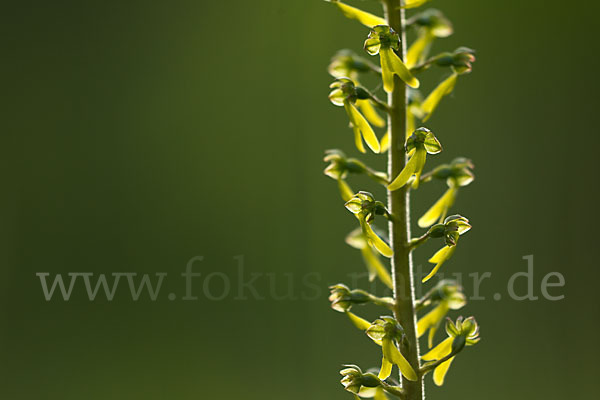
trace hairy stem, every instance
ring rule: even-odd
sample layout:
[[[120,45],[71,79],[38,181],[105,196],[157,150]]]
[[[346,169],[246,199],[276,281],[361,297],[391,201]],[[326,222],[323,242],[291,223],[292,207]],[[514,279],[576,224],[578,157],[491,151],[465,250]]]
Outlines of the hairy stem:
[[[410,209],[408,184],[402,188],[388,193],[388,206],[390,211],[396,218],[389,223],[390,235],[390,244],[394,252],[391,264],[394,284],[394,315],[404,328],[408,345],[401,350],[415,371],[420,371],[419,350],[416,328],[416,317],[413,269],[410,243]],[[407,86],[396,76],[394,76],[394,91],[388,95],[388,105],[391,111],[388,118],[388,124],[390,132],[390,144],[388,164],[388,174],[391,180],[397,176],[404,167],[406,162],[406,156],[404,148],[406,132]],[[399,55],[404,61],[406,50],[405,14],[401,7],[400,0],[384,0],[385,15],[388,25],[397,32],[401,40]],[[403,379],[403,391],[407,400],[423,400],[424,396],[423,380],[421,376],[416,382]]]

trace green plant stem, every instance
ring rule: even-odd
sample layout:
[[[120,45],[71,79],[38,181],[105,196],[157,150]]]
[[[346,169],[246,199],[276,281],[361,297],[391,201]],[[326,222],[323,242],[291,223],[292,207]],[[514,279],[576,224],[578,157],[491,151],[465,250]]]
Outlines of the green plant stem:
[[[418,374],[419,376],[423,376],[429,372],[433,370],[443,363],[449,360],[454,357],[455,357],[458,352],[452,352],[446,356],[441,359],[423,366],[419,371]]]
[[[426,233],[420,237],[415,239],[412,239],[409,244],[410,249],[413,250],[417,247],[426,242],[429,238],[429,234],[428,232]]]
[[[385,382],[382,382],[382,388],[389,393],[401,399],[406,399],[406,395],[403,389],[395,386],[390,385]]]
[[[387,103],[384,102],[374,95],[371,95],[370,99],[372,100],[375,105],[376,106],[380,109],[387,113],[388,113],[391,111]]]
[[[393,299],[387,297],[383,298],[372,295],[369,295],[370,301],[374,304],[378,306],[385,307],[391,310],[393,310],[394,306],[394,302]]]
[[[454,357],[463,350],[464,346],[464,345],[460,347],[452,350],[452,352],[441,359],[434,362],[428,363],[424,365],[423,366],[418,372],[418,376],[423,376],[436,368],[440,365]]]
[[[404,328],[408,345],[401,350],[415,371],[420,371],[419,352],[419,346],[417,337],[413,267],[410,244],[410,208],[408,184],[402,188],[388,193],[388,207],[390,211],[396,218],[390,222],[390,243],[394,252],[391,262],[394,287],[394,315]],[[388,119],[388,124],[391,136],[388,163],[388,176],[392,179],[400,173],[406,164],[406,156],[404,145],[406,133],[407,86],[395,75],[393,92],[388,94],[388,103],[391,110]],[[398,54],[404,61],[406,53],[405,13],[401,8],[400,0],[384,0],[385,16],[389,26],[397,32],[401,39],[400,48]],[[416,382],[403,379],[403,391],[407,400],[424,400],[423,380],[421,376]]]

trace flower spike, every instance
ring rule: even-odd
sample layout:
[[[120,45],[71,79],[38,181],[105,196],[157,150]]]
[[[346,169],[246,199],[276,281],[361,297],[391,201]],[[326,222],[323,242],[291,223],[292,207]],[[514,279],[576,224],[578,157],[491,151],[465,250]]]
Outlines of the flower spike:
[[[444,97],[452,93],[460,75],[469,73],[475,60],[474,51],[465,47],[432,54],[434,40],[453,35],[453,25],[439,10],[427,9],[405,14],[405,10],[420,7],[431,0],[382,0],[385,18],[352,6],[354,0],[324,0],[352,19],[370,28],[362,49],[372,56],[379,56],[377,62],[365,55],[360,56],[350,50],[340,50],[332,57],[327,70],[335,81],[330,85],[329,100],[336,106],[343,107],[353,133],[354,145],[360,152],[389,153],[387,158],[389,174],[374,170],[358,159],[350,158],[340,150],[327,150],[324,160],[327,164],[324,173],[336,182],[345,207],[358,221],[358,226],[344,238],[347,244],[360,251],[371,282],[378,278],[394,294],[378,296],[379,284],[370,286],[374,289],[367,291],[340,283],[329,287],[329,300],[332,309],[345,315],[356,328],[362,331],[380,348],[381,366],[363,370],[356,365],[343,365],[341,383],[354,399],[389,400],[388,396],[405,400],[424,396],[424,376],[431,371],[436,385],[442,385],[451,363],[459,352],[479,341],[478,326],[473,318],[452,320],[446,318],[450,311],[462,308],[466,303],[466,297],[457,281],[437,279],[435,287],[418,300],[413,291],[402,294],[401,282],[414,280],[412,256],[418,248],[434,237],[444,241],[428,261],[434,264],[421,282],[429,281],[453,255],[461,236],[472,228],[469,221],[460,215],[451,215],[460,188],[473,182],[473,165],[469,159],[459,158],[425,172],[427,158],[442,151],[441,143],[430,130],[422,126],[434,113]],[[424,232],[414,238],[411,234],[411,208],[404,198],[413,189],[436,178],[447,184],[417,222]],[[348,182],[351,174],[365,175],[385,187],[389,208],[367,191],[354,192]],[[419,91],[421,75],[434,67],[447,68],[448,72],[423,95]],[[355,308],[366,305],[382,307],[394,316],[382,316],[374,321],[355,314]],[[435,340],[445,318],[448,337],[436,345]],[[427,335],[427,349],[422,356],[418,341]],[[382,226],[387,221],[388,230],[379,230],[375,224]],[[376,76],[378,83],[372,82],[365,75]],[[390,266],[381,257],[393,258]],[[412,43],[405,43],[405,38],[415,39]]]

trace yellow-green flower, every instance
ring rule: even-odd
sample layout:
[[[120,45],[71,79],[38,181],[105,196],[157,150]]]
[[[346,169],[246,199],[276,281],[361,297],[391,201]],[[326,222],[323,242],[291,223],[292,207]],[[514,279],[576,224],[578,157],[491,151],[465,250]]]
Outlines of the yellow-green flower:
[[[449,164],[444,164],[437,167],[432,171],[422,176],[421,181],[428,181],[434,178],[446,181],[448,188],[444,194],[432,205],[418,221],[419,228],[427,228],[439,221],[440,222],[444,220],[449,210],[454,204],[458,191],[459,187],[468,186],[474,179],[474,175],[471,170],[474,168],[473,163],[468,159],[460,157],[455,159]]]
[[[396,75],[409,86],[415,88],[419,88],[419,81],[412,74],[407,67],[395,52],[399,47],[399,36],[393,29],[386,25],[378,25],[372,29],[364,45],[365,50],[371,55],[380,55],[380,59],[384,89],[389,93],[393,92],[394,84],[394,75]]]
[[[427,97],[421,105],[421,109],[424,115],[423,122],[428,120],[441,102],[442,98],[450,94],[454,89],[459,75],[470,73],[472,68],[471,63],[476,59],[473,55],[473,50],[463,47],[457,49],[454,53],[445,53],[431,60],[438,65],[443,66],[451,66],[452,74],[443,80]]]
[[[357,228],[348,234],[346,238],[346,243],[355,248],[360,250],[369,275],[369,281],[373,281],[377,276],[389,289],[393,288],[393,282],[390,274],[387,268],[383,264],[380,259],[378,252],[374,251],[368,239],[364,234],[361,228]],[[374,227],[374,230],[378,236],[381,236]]]
[[[435,38],[442,38],[450,36],[453,32],[453,28],[451,23],[438,9],[428,9],[412,17],[407,21],[407,25],[417,28],[417,38],[408,49],[406,59],[406,64],[408,68],[413,68],[426,60],[432,43]]]
[[[350,78],[339,78],[329,86],[332,90],[329,96],[330,101],[337,106],[343,106],[347,113],[354,132],[356,146],[359,151],[366,152],[363,143],[363,139],[374,153],[380,153],[380,144],[373,129],[365,118],[358,110],[355,106],[356,100],[367,100],[370,95],[367,91],[359,87],[357,88],[354,83]]]
[[[435,254],[427,261],[436,265],[426,277],[421,282],[425,282],[432,278],[439,270],[444,263],[451,258],[455,251],[457,242],[461,235],[467,232],[471,229],[468,219],[459,215],[453,215],[446,218],[443,224],[438,224],[431,227],[428,232],[429,236],[434,238],[439,237],[444,237],[446,245],[435,253]]]
[[[359,75],[370,71],[380,73],[380,69],[364,58],[360,57],[350,50],[345,49],[337,52],[332,59],[329,65],[328,70],[333,77],[338,78],[348,77],[354,81],[355,85],[359,86]],[[373,125],[377,127],[384,127],[386,122],[377,112],[371,101],[357,99],[356,104],[367,120]]]
[[[433,339],[438,328],[441,322],[447,314],[449,310],[457,310],[463,307],[466,303],[466,296],[462,293],[462,289],[455,281],[442,280],[425,296],[425,301],[427,305],[434,305],[434,307],[418,321],[417,328],[419,338],[429,331],[428,340],[428,347],[431,348],[433,344]]]
[[[414,152],[406,164],[404,168],[394,180],[388,185],[388,189],[392,191],[399,189],[404,186],[413,175],[415,174],[414,187],[417,187],[423,169],[426,161],[426,154],[436,154],[441,152],[442,148],[440,143],[431,131],[426,128],[421,127],[414,131],[412,135],[407,140],[405,146],[406,153]]]
[[[424,116],[423,122],[427,121],[431,116],[444,97],[448,95],[453,91],[459,76],[471,72],[472,67],[471,64],[475,60],[474,51],[466,47],[460,47],[452,53],[443,53],[431,59],[428,65],[435,64],[444,67],[450,67],[452,74],[445,79],[431,91],[421,106],[421,110]]]
[[[336,6],[347,18],[356,20],[362,24],[370,28],[377,25],[386,24],[385,19],[359,9],[348,5],[340,1],[336,0],[325,0]]]
[[[366,334],[374,341],[382,346],[382,354],[383,352],[382,365],[378,377],[383,380],[387,379],[390,376],[393,365],[397,365],[403,376],[412,381],[417,381],[417,375],[412,367],[402,354],[398,348],[398,344],[402,342],[404,334],[403,328],[399,325],[395,319],[391,317],[382,317],[374,322],[366,331]]]
[[[450,319],[446,325],[446,331],[449,337],[421,357],[425,361],[438,361],[445,360],[434,368],[433,379],[435,384],[439,386],[443,385],[446,374],[450,366],[456,355],[466,346],[472,346],[476,344],[480,341],[479,334],[479,326],[473,317],[469,317],[463,321],[463,317],[459,317],[454,324]]]
[[[382,215],[389,219],[390,215],[383,203],[375,200],[372,194],[368,192],[361,191],[356,194],[345,204],[346,208],[354,214],[359,221],[362,232],[370,244],[382,255],[389,258],[393,256],[393,252],[387,243],[380,238],[372,229],[371,224],[376,215]]]

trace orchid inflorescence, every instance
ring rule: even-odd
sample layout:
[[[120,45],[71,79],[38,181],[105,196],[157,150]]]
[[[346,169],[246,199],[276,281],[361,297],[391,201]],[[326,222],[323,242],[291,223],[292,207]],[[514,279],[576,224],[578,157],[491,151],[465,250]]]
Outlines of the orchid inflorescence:
[[[450,320],[447,316],[449,312],[463,308],[467,298],[458,282],[440,279],[421,299],[401,297],[397,290],[398,279],[393,262],[390,270],[386,263],[399,251],[410,254],[426,241],[439,239],[442,247],[428,259],[434,266],[421,282],[426,282],[434,278],[440,269],[455,254],[460,238],[472,228],[469,220],[463,216],[450,213],[461,190],[474,181],[473,164],[468,158],[460,157],[425,172],[428,160],[443,151],[440,140],[429,128],[418,125],[430,119],[444,98],[452,93],[460,77],[471,72],[475,59],[473,50],[466,47],[431,55],[432,46],[436,39],[448,37],[455,31],[452,24],[438,9],[416,10],[430,0],[380,0],[386,10],[386,19],[337,0],[326,0],[350,19],[357,21],[369,30],[362,46],[365,55],[346,49],[338,51],[331,59],[327,72],[334,78],[328,98],[334,105],[343,107],[354,135],[354,144],[360,153],[366,153],[367,147],[375,154],[388,153],[391,166],[393,157],[401,157],[403,161],[398,169],[389,168],[387,173],[379,171],[337,149],[327,151],[324,160],[328,163],[324,174],[335,180],[346,209],[356,217],[359,226],[347,235],[346,243],[360,251],[371,281],[378,279],[389,289],[394,289],[394,296],[380,296],[342,284],[331,285],[329,299],[334,310],[345,314],[353,324],[381,348],[381,365],[376,369],[363,372],[357,365],[346,365],[341,372],[343,387],[358,398],[387,399],[389,395],[409,400],[418,399],[408,388],[412,381],[420,385],[426,373],[433,372],[433,382],[439,386],[443,384],[449,367],[460,351],[479,342],[479,326],[473,317]],[[397,190],[407,194],[424,184],[444,182],[446,189],[418,220],[418,226],[426,231],[419,237],[407,239],[399,245],[382,227],[387,225],[391,229],[405,217],[392,212],[395,208],[381,201],[370,191],[354,191],[348,181],[351,176],[364,175],[386,189],[389,199]],[[445,69],[449,72],[426,96],[419,91],[426,71]],[[366,319],[355,313],[354,308],[368,304],[387,309],[383,316]],[[394,114],[400,111],[405,119],[402,123],[401,138],[393,130]],[[412,314],[407,317],[418,323],[411,322],[397,311],[407,301],[411,302]],[[445,319],[447,338],[435,345],[436,334]],[[403,43],[406,29],[414,31],[415,40],[408,46]],[[369,81],[369,76],[379,77],[381,85],[370,89],[363,83]],[[418,338],[427,336],[427,352],[420,356]],[[391,13],[403,13],[407,10],[413,13],[407,18],[390,18]],[[398,370],[398,382],[392,376],[394,365]],[[399,98],[405,103],[398,105],[393,99]],[[388,97],[387,103],[377,96]]]

